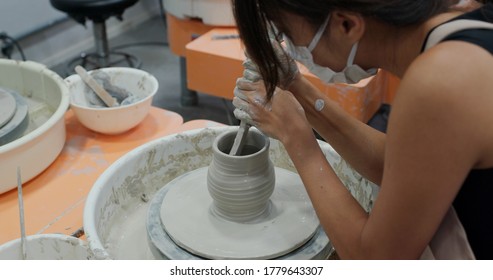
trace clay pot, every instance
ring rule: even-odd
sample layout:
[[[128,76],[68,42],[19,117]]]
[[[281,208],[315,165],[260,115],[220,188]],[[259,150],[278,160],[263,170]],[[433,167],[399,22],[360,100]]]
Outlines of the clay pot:
[[[219,135],[212,144],[213,154],[213,159],[208,169],[207,182],[209,192],[214,201],[211,207],[212,213],[220,217],[236,222],[252,222],[262,217],[267,214],[270,208],[270,201],[269,199],[273,192],[275,184],[275,178],[274,167],[269,157],[269,149],[270,143],[269,138],[260,133],[258,130],[251,129],[246,137],[246,141],[242,153],[238,156],[228,155],[233,143],[236,135],[236,131],[227,131]]]

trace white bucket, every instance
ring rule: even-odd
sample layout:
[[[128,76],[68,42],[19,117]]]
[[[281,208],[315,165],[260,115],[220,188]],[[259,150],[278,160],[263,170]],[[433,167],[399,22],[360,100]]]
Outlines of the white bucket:
[[[31,104],[29,111],[30,117],[29,128],[23,136],[11,142],[0,146],[0,194],[17,187],[17,166],[22,170],[22,183],[27,182],[45,170],[59,155],[65,143],[66,130],[64,116],[69,106],[69,91],[67,86],[60,76],[43,65],[32,61],[20,61],[0,59],[0,86],[17,92]],[[43,118],[37,118],[37,107],[42,108],[46,107],[53,111],[50,116],[43,115]],[[41,124],[33,125],[39,120]],[[49,118],[44,122],[44,117]],[[44,106],[33,106],[36,104]]]

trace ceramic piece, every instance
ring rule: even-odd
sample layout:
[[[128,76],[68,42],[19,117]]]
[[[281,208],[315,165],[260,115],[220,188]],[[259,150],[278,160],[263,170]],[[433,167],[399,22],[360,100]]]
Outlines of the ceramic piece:
[[[7,91],[1,88],[0,89],[0,128],[2,128],[5,124],[9,122],[13,116],[16,110],[16,102],[14,97]]]
[[[162,223],[169,236],[181,247],[196,255],[211,259],[269,259],[278,257],[288,253],[301,246],[312,237],[320,224],[299,176],[292,172],[277,168],[276,173],[277,184],[269,203],[269,209],[265,214],[254,221],[243,223],[235,222],[221,218],[211,213],[212,199],[207,190],[207,186],[205,182],[207,168],[202,168],[175,179],[166,186],[169,190],[162,203],[161,214]]]
[[[218,136],[215,140],[212,147],[213,153],[213,158],[206,177],[208,190],[213,200],[211,211],[215,215],[234,222],[248,222],[253,220],[264,214],[267,210],[270,196],[273,192],[275,183],[275,177],[273,164],[269,158],[269,139],[257,130],[253,130],[245,135],[244,144],[244,148],[240,156],[230,155],[230,151],[234,145],[237,133],[233,132],[226,132]]]

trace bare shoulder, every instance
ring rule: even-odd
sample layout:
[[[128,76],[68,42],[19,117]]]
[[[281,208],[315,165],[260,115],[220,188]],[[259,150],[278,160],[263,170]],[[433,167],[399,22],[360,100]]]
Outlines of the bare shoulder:
[[[423,86],[429,93],[435,91],[436,94],[443,94],[442,98],[447,96],[454,98],[456,93],[461,96],[466,95],[470,97],[476,95],[481,95],[481,90],[486,90],[486,87],[493,85],[493,57],[489,52],[478,46],[469,43],[457,41],[452,41],[439,44],[419,56],[410,66],[403,79],[403,85],[411,86],[406,81],[415,85],[410,87]]]
[[[491,112],[493,108],[493,56],[485,50],[477,46],[465,42],[452,41],[439,44],[418,57],[411,65],[402,80],[395,104],[396,109],[403,107],[405,112],[412,114],[418,114],[441,121],[440,125],[435,128],[437,132],[455,135],[467,135],[467,140],[470,145],[476,145],[480,158],[475,166],[493,166],[493,137],[493,133],[480,128],[493,127],[493,116]],[[404,113],[401,117],[411,116]]]

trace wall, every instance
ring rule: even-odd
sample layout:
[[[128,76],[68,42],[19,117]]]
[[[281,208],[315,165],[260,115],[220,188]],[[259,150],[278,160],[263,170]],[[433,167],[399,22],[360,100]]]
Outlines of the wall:
[[[11,36],[17,39],[23,50],[27,59],[39,62],[49,67],[62,63],[83,51],[93,47],[92,22],[87,22],[85,27],[70,19],[64,20],[65,14],[58,12],[49,4],[49,0],[0,0],[0,32],[5,31]],[[113,17],[107,21],[107,32],[110,39],[128,30],[153,17],[158,16],[160,12],[158,0],[141,0],[125,11],[122,22]],[[21,59],[15,50],[12,59]]]

